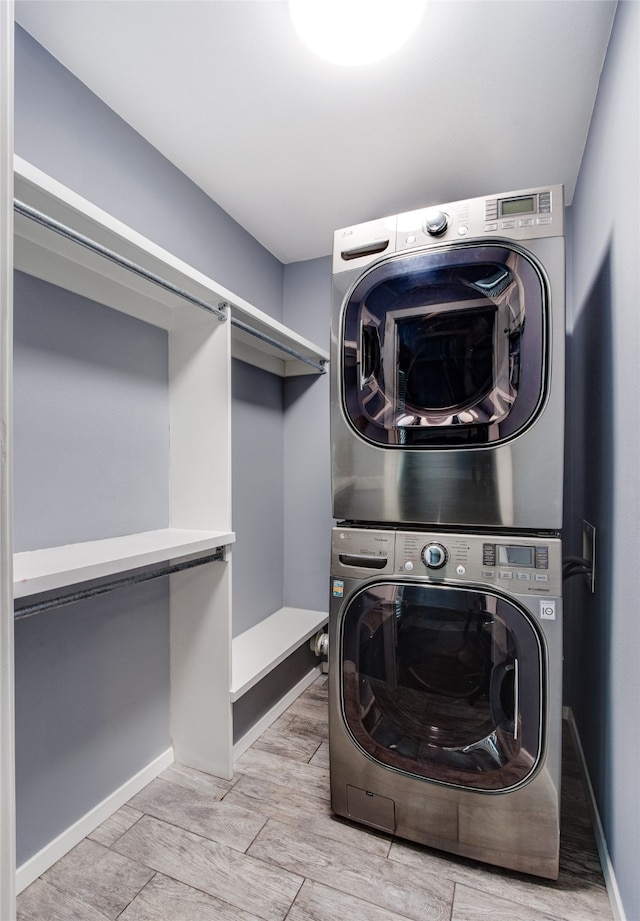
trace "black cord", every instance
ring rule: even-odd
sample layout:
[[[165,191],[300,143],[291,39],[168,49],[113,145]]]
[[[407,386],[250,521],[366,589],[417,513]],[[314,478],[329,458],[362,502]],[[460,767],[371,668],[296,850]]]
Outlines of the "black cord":
[[[592,572],[592,566],[589,561],[583,558],[572,556],[564,558],[562,572],[564,580],[580,574],[590,575]]]
[[[563,572],[563,582],[577,575],[590,575],[590,569],[574,569],[574,570]]]

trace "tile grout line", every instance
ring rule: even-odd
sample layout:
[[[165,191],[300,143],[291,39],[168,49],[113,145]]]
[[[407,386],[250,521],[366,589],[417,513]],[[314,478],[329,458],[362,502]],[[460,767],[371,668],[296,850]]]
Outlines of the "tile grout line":
[[[124,913],[130,907],[134,900],[138,898],[141,894],[150,884],[158,875],[158,871],[154,871],[151,879],[146,882],[141,888],[133,897],[117,916],[116,920],[114,921],[118,921]]]
[[[261,921],[260,917],[248,909],[244,909],[220,895],[213,893],[190,882],[189,883],[177,876],[175,876],[171,873],[159,870],[144,863],[139,864],[149,870],[154,874],[145,884],[131,901],[120,914],[118,918],[141,893],[147,888],[154,878],[160,876],[173,881],[180,885],[202,894],[205,898],[224,903],[232,910],[238,910],[256,917],[257,921]],[[194,837],[201,838],[203,841],[212,843],[228,849],[237,854],[245,856],[259,863],[272,870],[275,866],[260,858],[249,855],[244,851],[239,850],[220,843],[176,824],[144,812],[138,821],[137,819],[136,826],[140,820],[145,817],[164,824],[174,828],[181,832],[185,832]],[[276,865],[277,869],[288,877],[296,876],[301,877],[302,881],[291,904],[287,910],[287,916],[306,878],[302,874],[298,874]],[[114,853],[120,856],[127,856],[114,849]],[[256,839],[267,823],[266,821],[256,836]],[[135,858],[128,857],[129,861]],[[174,919],[174,921],[180,921],[180,919]],[[89,905],[90,909],[95,906]]]
[[[307,877],[302,877],[302,881],[282,921],[287,921],[292,910],[294,906],[303,887],[307,881]]]
[[[452,897],[449,917],[449,921],[454,921],[454,912],[456,896],[456,892],[458,884],[454,879],[453,892]]]

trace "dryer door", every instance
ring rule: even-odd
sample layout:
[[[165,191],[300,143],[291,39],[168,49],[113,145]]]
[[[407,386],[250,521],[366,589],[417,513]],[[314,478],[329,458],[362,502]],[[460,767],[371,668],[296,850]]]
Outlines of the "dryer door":
[[[360,589],[346,602],[339,627],[343,718],[356,744],[373,759],[391,768],[427,779],[466,788],[498,792],[523,784],[534,772],[541,755],[544,705],[543,688],[543,650],[537,629],[524,610],[500,595],[455,587],[381,581]]]
[[[546,347],[548,291],[542,271],[530,255],[511,245],[477,244],[441,248],[394,257],[377,264],[362,277],[344,303],[341,326],[341,379],[343,412],[354,430],[367,441],[386,447],[457,447],[499,442],[514,436],[533,422],[542,404],[546,387]]]

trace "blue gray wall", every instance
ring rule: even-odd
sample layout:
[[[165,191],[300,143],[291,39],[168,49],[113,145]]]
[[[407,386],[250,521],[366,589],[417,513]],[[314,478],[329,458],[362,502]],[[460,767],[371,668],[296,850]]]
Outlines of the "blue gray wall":
[[[591,595],[581,579],[567,582],[566,699],[576,717],[621,898],[629,921],[640,917],[640,878],[637,871],[640,848],[640,787],[637,779],[640,760],[640,728],[637,715],[640,702],[640,618],[638,614],[638,562],[640,558],[640,379],[639,372],[640,318],[639,152],[640,75],[640,3],[623,0],[618,6],[570,218],[570,260],[571,278],[568,350],[567,427],[568,431],[566,552],[581,555],[581,523],[584,518],[597,528],[596,595]]]
[[[233,412],[232,437],[232,484],[233,527],[236,533],[236,543],[233,548],[233,636],[238,635],[283,606],[284,586],[284,504],[283,379],[240,362],[233,362],[232,374]]]
[[[167,578],[128,588],[57,610],[15,622],[16,674],[16,774],[17,864],[21,865],[169,747],[169,649],[167,639],[169,614]]]
[[[36,616],[20,623],[16,635],[16,675],[18,706],[18,862],[22,863],[170,745],[168,718],[169,654],[167,586],[161,581],[128,593],[120,593],[53,615]],[[15,28],[15,148],[17,154],[279,320],[284,318],[284,266],[19,27]],[[30,455],[36,443],[29,440],[43,423],[49,409],[37,394],[38,383],[29,373],[40,360],[35,326],[52,322],[49,305],[56,302],[60,325],[39,373],[46,373],[52,351],[66,352],[76,331],[73,311],[79,307],[100,316],[100,308],[23,277],[16,293],[15,313],[27,336],[17,366],[16,420],[17,449],[28,461],[17,477],[16,534],[18,549],[115,534],[136,519],[140,530],[166,523],[165,483],[153,482],[163,498],[151,509],[128,465],[110,509],[92,503],[90,515],[79,499],[73,475],[76,454],[69,450],[69,471],[58,465],[59,486],[54,490],[48,457]],[[242,631],[284,604],[285,489],[299,490],[297,468],[285,465],[285,382],[240,362],[233,362],[233,526],[239,536],[233,555],[234,634]],[[149,327],[149,361],[157,384],[160,364],[166,380],[166,337]],[[324,518],[316,528],[304,522],[310,558],[326,544]],[[102,489],[111,493],[118,471],[96,456]],[[157,417],[143,438],[154,446],[167,435]],[[104,354],[79,371],[89,378],[104,371]],[[121,369],[123,377],[141,375],[125,355]],[[99,444],[83,444],[80,448],[89,464]],[[113,432],[119,424],[111,406],[104,417]],[[58,453],[64,450],[64,427],[56,436]],[[302,590],[295,604],[314,607]],[[305,488],[319,492],[305,471]],[[60,397],[69,385],[62,374]],[[86,487],[89,471],[85,468],[80,478]],[[318,561],[313,588],[320,584]],[[99,321],[118,324],[127,317]],[[30,495],[33,476],[41,476]],[[141,447],[127,445],[130,456]],[[118,327],[115,338],[129,335]]]
[[[285,603],[290,606],[323,611],[329,608],[329,585],[330,531],[333,524],[331,504],[329,428],[329,373],[319,378],[293,378],[285,380],[285,428],[284,432],[285,510]],[[331,283],[331,259],[327,257],[286,266],[284,291],[285,321],[298,332],[328,351]]]
[[[15,273],[14,288],[14,550],[18,552],[169,527],[169,453],[168,338],[165,331],[21,273]]]

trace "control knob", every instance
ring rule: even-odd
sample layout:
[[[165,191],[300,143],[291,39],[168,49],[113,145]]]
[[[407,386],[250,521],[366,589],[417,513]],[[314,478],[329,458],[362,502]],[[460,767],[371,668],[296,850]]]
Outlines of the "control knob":
[[[424,563],[429,569],[440,569],[445,565],[448,559],[448,553],[445,547],[441,544],[433,542],[424,546],[421,552],[421,556]]]
[[[432,236],[438,236],[445,232],[448,226],[448,218],[447,214],[436,208],[427,210],[425,217],[424,228],[427,233]]]

